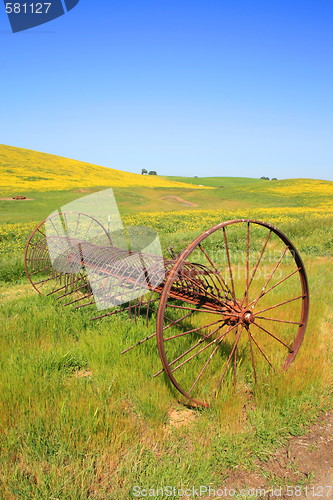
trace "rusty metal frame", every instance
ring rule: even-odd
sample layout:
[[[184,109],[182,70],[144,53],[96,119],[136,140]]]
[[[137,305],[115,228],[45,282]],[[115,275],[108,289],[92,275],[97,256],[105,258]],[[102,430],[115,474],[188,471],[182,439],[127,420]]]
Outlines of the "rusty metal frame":
[[[216,352],[226,333],[235,331],[235,343],[227,361],[225,371],[234,359],[234,376],[236,381],[237,345],[242,329],[246,329],[248,334],[255,380],[257,377],[253,359],[253,343],[260,350],[255,338],[251,335],[250,328],[253,324],[283,344],[284,342],[255,321],[261,318],[284,323],[294,323],[298,328],[292,346],[285,345],[289,350],[282,369],[286,370],[294,360],[301,346],[307,326],[309,307],[309,295],[307,275],[301,258],[294,245],[285,234],[271,224],[251,219],[239,219],[222,222],[203,232],[175,258],[167,259],[145,254],[146,264],[142,266],[142,252],[131,253],[131,267],[125,257],[129,252],[113,246],[110,234],[96,218],[76,212],[68,212],[78,216],[78,225],[81,217],[88,218],[92,224],[97,224],[107,237],[108,246],[96,245],[78,238],[70,238],[68,250],[61,256],[66,264],[66,272],[60,273],[53,269],[48,254],[46,236],[42,229],[45,220],[37,226],[29,237],[25,250],[24,263],[27,276],[32,285],[38,293],[42,294],[41,286],[47,282],[53,283],[55,287],[46,295],[55,295],[57,300],[66,299],[65,305],[73,304],[78,309],[96,303],[86,272],[90,269],[100,275],[98,285],[107,298],[117,299],[108,279],[117,280],[134,291],[142,279],[143,275],[157,276],[158,270],[157,262],[164,267],[166,277],[156,286],[152,286],[147,280],[147,292],[151,293],[149,300],[141,298],[128,300],[126,306],[95,316],[95,320],[126,310],[135,317],[145,307],[147,322],[151,305],[159,300],[156,328],[155,332],[123,351],[127,351],[151,338],[156,337],[159,354],[163,367],[155,376],[164,372],[176,389],[194,405],[209,406],[205,401],[192,397],[190,393],[183,388],[173,373],[177,369],[170,366],[176,361],[168,362],[165,350],[165,341],[177,338],[185,334],[180,333],[164,339],[164,332],[171,326],[180,322],[195,312],[206,312],[218,316],[207,326],[215,329],[205,338],[200,331],[201,327],[190,329],[186,333],[196,333],[206,340],[221,329],[221,324],[228,327],[225,332],[205,345],[214,347]],[[285,244],[285,249],[268,280],[267,285],[285,255],[290,251],[297,269],[264,292],[267,293],[298,272],[301,286],[301,296],[282,302],[275,307],[297,300],[302,299],[301,313],[299,322],[288,321],[257,316],[271,307],[253,313],[254,307],[262,295],[249,303],[248,298],[251,284],[272,232]],[[232,272],[226,228],[237,224],[247,225],[246,248],[246,288],[243,297],[237,300]],[[223,234],[224,246],[228,262],[229,284],[225,281],[201,244],[207,238],[219,231]],[[250,231],[252,225],[262,226],[269,231],[256,266],[251,277],[249,265]],[[184,311],[184,315],[178,320],[164,326],[167,306]],[[207,265],[192,263],[190,259],[192,252],[197,249],[204,254]],[[34,277],[47,270],[47,277],[41,281],[36,281]],[[55,235],[55,249],[59,238],[60,249],[62,236]],[[182,361],[177,368],[193,358],[193,354],[186,360]],[[181,301],[184,305],[176,305],[174,301]],[[152,296],[156,293],[160,295],[158,299]],[[215,286],[212,290],[212,279]],[[60,214],[54,214],[50,219]],[[207,361],[202,370],[206,368]]]

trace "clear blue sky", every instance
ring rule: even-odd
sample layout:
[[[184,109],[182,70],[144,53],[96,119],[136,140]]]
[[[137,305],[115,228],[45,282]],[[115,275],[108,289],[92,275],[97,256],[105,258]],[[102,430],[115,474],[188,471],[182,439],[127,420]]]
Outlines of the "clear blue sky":
[[[0,143],[33,149],[133,172],[140,172],[142,167],[162,174],[195,176],[308,177],[333,180],[333,0],[260,0],[80,0],[78,6],[64,16],[32,30],[12,34],[4,8],[0,3],[0,87]]]

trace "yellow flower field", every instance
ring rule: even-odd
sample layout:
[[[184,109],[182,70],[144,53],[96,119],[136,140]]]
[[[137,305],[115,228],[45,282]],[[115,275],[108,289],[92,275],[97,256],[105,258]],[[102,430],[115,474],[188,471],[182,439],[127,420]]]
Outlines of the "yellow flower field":
[[[141,225],[151,227],[164,234],[186,231],[198,231],[198,234],[208,228],[221,222],[232,219],[245,218],[260,220],[271,223],[283,229],[285,225],[296,224],[299,222],[315,222],[317,219],[321,224],[333,218],[333,205],[314,208],[310,207],[294,207],[264,208],[248,210],[244,213],[239,210],[186,210],[166,212],[140,212],[133,214],[124,216],[123,221],[126,226],[132,226]],[[35,221],[27,224],[20,223],[0,225],[0,253],[9,253],[13,251],[19,250],[23,251],[27,238],[39,221]]]
[[[0,191],[4,194],[15,194],[36,191],[49,191],[66,190],[85,187],[126,187],[137,186],[154,188],[159,187],[189,187],[188,184],[167,180],[158,176],[136,174],[90,164],[74,160],[30,150],[0,145]],[[209,189],[197,186],[191,184],[190,188]]]
[[[281,196],[289,197],[294,196],[320,197],[320,196],[327,197],[331,196],[333,200],[333,182],[331,181],[308,179],[286,179],[282,181],[263,182],[261,192],[269,192],[277,194]],[[247,190],[253,190],[251,186]],[[258,186],[254,190],[259,191]]]

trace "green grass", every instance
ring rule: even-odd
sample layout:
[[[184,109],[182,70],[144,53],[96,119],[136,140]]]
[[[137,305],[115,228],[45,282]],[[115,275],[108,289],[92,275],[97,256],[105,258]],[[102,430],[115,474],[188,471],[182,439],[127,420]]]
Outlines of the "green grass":
[[[221,488],[229,468],[255,469],[257,458],[264,461],[291,435],[301,434],[320,412],[332,407],[333,348],[331,331],[333,326],[331,285],[333,273],[332,215],[329,208],[317,212],[311,208],[322,204],[323,196],[277,195],[267,189],[274,183],[253,179],[214,178],[204,182],[225,187],[204,191],[169,188],[115,188],[121,212],[128,224],[150,225],[158,229],[164,249],[171,244],[178,253],[203,230],[228,218],[249,216],[270,221],[286,233],[300,251],[308,272],[311,297],[311,313],[306,337],[296,361],[286,373],[265,371],[257,387],[250,381],[240,383],[236,391],[222,390],[220,396],[209,409],[193,409],[194,418],[178,428],[170,425],[169,415],[173,410],[188,411],[179,401],[180,397],[164,376],[151,378],[161,365],[154,339],[122,356],[121,350],[155,331],[156,312],[149,318],[148,327],[143,316],[135,322],[123,313],[93,323],[94,308],[76,309],[64,306],[52,298],[37,295],[25,279],[22,257],[25,241],[32,227],[56,208],[94,190],[34,193],[30,202],[0,202],[0,322],[1,326],[0,383],[0,498],[11,500],[31,498],[41,499],[58,498],[62,500],[99,499],[126,500],[133,497],[133,486],[152,488],[167,486],[184,487],[206,485]],[[176,202],[160,200],[166,196],[179,196],[199,206],[188,208]],[[219,251],[219,240],[212,240],[208,250]],[[225,388],[231,389],[231,374]],[[244,239],[240,238],[240,249],[244,247]],[[202,185],[203,179],[192,179]],[[245,373],[249,363],[244,361]]]
[[[262,196],[259,201],[256,193],[231,190],[221,190],[217,189],[207,190],[197,190],[177,188],[113,188],[121,215],[131,214],[137,212],[173,211],[203,209],[237,209],[262,206],[263,201],[266,206],[290,206],[289,201],[269,194]],[[81,197],[106,188],[87,188],[83,193],[76,190],[72,190],[41,192],[28,192],[24,194],[30,201],[14,201],[0,200],[0,223],[8,223],[38,221],[45,218],[56,209]],[[180,198],[196,206],[187,206],[175,199],[175,197]],[[291,206],[296,205],[292,202]]]
[[[170,177],[169,180],[180,180],[189,184],[189,188],[141,187],[115,187],[114,192],[121,215],[145,212],[151,212],[207,210],[239,210],[246,214],[249,209],[259,209],[263,207],[280,209],[286,207],[317,207],[326,204],[331,205],[333,183],[328,181],[302,180],[267,181],[258,179],[225,177],[215,178],[178,178]],[[39,221],[47,217],[53,210],[84,196],[109,187],[108,186],[78,188],[59,191],[25,191],[25,196],[31,200],[25,201],[16,201],[0,200],[0,224],[7,223]],[[190,183],[214,187],[214,189],[192,189]],[[313,186],[313,193],[309,192]],[[289,190],[293,188],[295,192]]]
[[[330,340],[332,299],[330,294],[322,294],[322,289],[329,289],[333,263],[325,260],[326,272],[322,273],[322,260],[314,258],[308,264],[313,305],[308,334],[298,360],[286,374],[269,374],[253,393],[239,388],[236,393],[224,394],[210,409],[194,411],[197,419],[179,429],[168,426],[168,410],[183,407],[177,403],[178,396],[164,378],[151,379],[151,375],[160,365],[154,340],[124,356],[119,355],[122,349],[153,331],[155,317],[150,318],[148,329],[141,318],[136,324],[124,314],[92,324],[90,311],[65,308],[53,300],[35,295],[25,286],[14,286],[6,290],[2,289],[3,299],[0,311],[2,328],[1,387],[2,410],[0,415],[1,435],[1,487],[3,498],[56,498],[67,499],[100,498],[128,499],[133,485],[145,487],[174,485],[178,487],[205,484],[222,486],[226,469],[237,466],[253,468],[256,457],[263,460],[290,435],[300,434],[319,412],[330,405],[328,389],[332,371],[332,344]]]
[[[170,176],[166,178],[173,180],[181,182],[185,182],[197,185],[201,185],[214,187],[222,189],[228,189],[245,187],[252,186],[260,186],[267,182],[266,180],[252,178],[242,177],[188,177],[174,176]]]

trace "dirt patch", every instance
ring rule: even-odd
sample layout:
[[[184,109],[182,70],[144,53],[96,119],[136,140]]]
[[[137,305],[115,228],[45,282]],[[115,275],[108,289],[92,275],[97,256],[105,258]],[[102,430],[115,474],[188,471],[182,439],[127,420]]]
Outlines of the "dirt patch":
[[[89,188],[77,188],[79,189],[74,189],[73,192],[82,193],[89,193],[93,191]]]
[[[12,198],[14,197],[7,197],[9,198],[4,197],[0,197],[0,201],[14,201],[19,202],[32,201],[33,199],[31,198],[17,199]]]
[[[183,426],[189,425],[192,421],[196,419],[196,415],[194,411],[187,409],[181,408],[183,409],[171,409],[168,413],[169,417],[169,421],[167,426],[166,427],[167,429],[171,427],[177,428]]]
[[[92,376],[92,372],[89,370],[80,370],[76,372],[75,375],[78,378],[90,378]]]
[[[162,200],[170,201],[172,202],[176,202],[186,206],[195,207],[199,206],[197,204],[183,199],[183,198],[176,196],[170,196],[172,195],[160,198]]]
[[[288,444],[276,452],[266,463],[258,462],[254,471],[239,470],[235,469],[229,472],[228,477],[223,486],[228,490],[241,490],[264,489],[267,493],[265,498],[312,498],[316,497],[333,498],[333,412],[329,412],[321,417],[308,431],[304,436],[290,437]],[[301,485],[299,489],[292,489],[296,484]],[[285,487],[290,486],[289,493]]]

